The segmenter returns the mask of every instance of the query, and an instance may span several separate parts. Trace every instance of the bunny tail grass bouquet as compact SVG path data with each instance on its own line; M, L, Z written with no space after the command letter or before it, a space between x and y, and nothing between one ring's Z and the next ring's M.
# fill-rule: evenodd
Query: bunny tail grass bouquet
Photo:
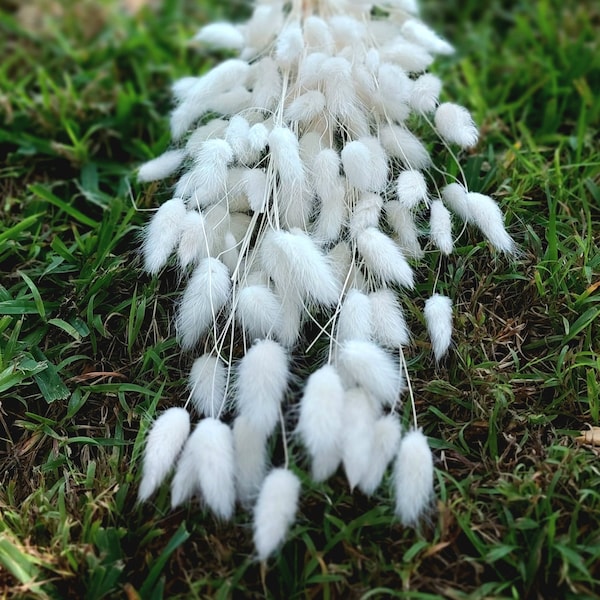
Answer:
M258 558L263 561L278 548L294 520L300 493L300 478L291 470L287 443L292 437L305 452L313 480L324 481L342 467L351 488L373 495L391 463L396 515L403 525L415 525L432 504L434 476L432 454L417 421L411 396L413 418L403 427L399 413L402 392L411 389L403 353L410 341L401 301L415 286L413 267L426 252L452 254L456 221L475 226L496 250L511 253L515 244L504 228L503 215L494 200L469 189L435 162L431 147L446 158L477 143L478 131L467 109L452 103L439 103L441 80L426 71L435 54L450 54L453 48L419 20L415 0L291 0L260 0L246 24L214 23L201 29L198 42L237 53L200 77L186 77L173 84L175 107L170 118L173 148L139 168L139 181L148 182L177 176L171 199L160 206L146 228L143 245L144 269L153 276L175 263L185 285L176 309L176 331L182 351L193 355L186 408L169 408L155 420L147 437L139 499L146 502L171 473L171 503L174 508L197 496L219 519L231 519L237 503L252 509L254 540ZM432 292L423 311L435 361L448 352L452 333L452 299ZM319 354L296 402L289 389L294 357ZM268 452L274 435L281 435L283 458L272 462Z

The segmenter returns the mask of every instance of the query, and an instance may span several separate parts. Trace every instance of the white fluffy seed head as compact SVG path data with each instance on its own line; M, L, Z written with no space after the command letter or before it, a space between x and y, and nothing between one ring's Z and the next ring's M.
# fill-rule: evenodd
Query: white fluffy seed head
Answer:
M157 418L152 425L147 438L144 452L142 478L138 493L138 502L146 502L165 479L173 467L178 456L190 432L190 420L188 412L182 408L174 407L168 409Z
M353 141L346 144L342 150L341 154L341 158L346 178L351 185L362 191L368 191L371 178L369 166L370 160L370 153L367 147L359 141Z
M285 291L287 295L293 292L296 299L312 301L320 305L329 306L337 303L340 293L339 285L333 273L330 262L313 241L305 232L298 228L291 231L271 230L263 237L260 254L260 258L264 269L274 281L279 291Z
M261 430L267 435L273 431L279 419L280 406L287 388L289 376L288 357L283 347L273 340L259 340L249 349L238 365L235 398L238 414L248 419L256 429Z
M300 404L300 415L296 431L299 435L311 458L311 468L313 480L322 481L334 474L341 460L341 440L343 428L344 410L344 390L339 376L333 366L325 365L312 374L308 379Z
M180 167L186 155L185 150L170 150L140 166L138 173L138 182L149 182L163 179L175 173Z
M368 227L357 235L356 240L358 250L371 273L386 283L394 283L409 288L414 286L413 272L398 246L386 235L375 227Z
M379 402L391 406L395 406L399 399L402 383L402 378L399 366L391 355L373 342L361 340L348 340L340 345L337 360L337 366L341 377L347 387L354 386L359 386L370 393Z
M396 187L397 199L401 206L407 209L413 209L421 202L427 200L427 185L424 176L420 171L412 170L405 170L400 173L396 182Z
M382 59L393 62L401 67L409 73L421 73L427 69L433 61L433 55L422 47L414 43L408 42L403 38L399 38L399 40L385 45L382 49L381 53Z
M392 290L388 289L382 289L369 294L369 299L371 304L372 312L371 324L372 328L373 339L383 346L394 349L410 344L410 335L403 312Z
M226 49L241 50L245 42L244 36L239 28L229 23L222 22L209 24L205 26L198 32L194 38L195 41L220 49Z
M441 200L432 200L430 207L430 238L434 245L439 249L442 254L448 255L452 253L453 249L452 224L450 213Z
M191 205L198 208L207 206L216 202L224 196L227 188L228 166L233 161L234 155L232 148L224 139L213 139L203 142L195 159L194 165L185 181L185 185L178 185L176 189L183 197L188 198Z
M262 429L257 429L247 417L240 415L233 422L233 436L235 463L235 475L237 496L242 505L247 506L257 498L266 471L267 463L267 449L266 445L267 439Z
M248 139L250 126L247 120L240 115L235 115L229 120L229 124L225 132L225 140L231 148L234 158L243 163L246 163L245 159L248 155L249 151L249 143Z
M386 470L390 462L397 453L401 434L401 427L397 416L391 414L378 418L373 427L373 441L371 450L370 467L363 476L358 484L359 488L367 495L372 495L379 486Z
M197 78L192 82L188 81L181 83L175 91L181 99L180 104L176 107L171 116L171 132L174 140L179 140L190 128L196 120L211 109L218 98L221 103L227 94L237 86L241 89L249 74L250 67L246 61L235 59L229 59L220 64L201 77Z
M296 475L287 469L281 468L275 468L269 473L264 480L254 509L253 526L254 533L253 538L259 561L265 561L280 545L284 540L290 527L294 521L297 510L301 486L300 481Z
M177 250L178 261L181 269L185 269L190 265L196 265L200 259L207 257L210 250L210 243L207 238L207 232L205 220L202 214L195 210L188 210L181 223L181 233Z
M354 187L363 192L371 191L376 192L381 190L385 187L387 180L387 156L383 148L375 138L366 137L347 143L342 150L341 159L348 182Z
M256 123L250 127L248 135L248 142L252 151L260 155L265 149L268 144L269 129L267 127L264 123Z
M435 294L425 302L424 314L435 358L438 361L446 354L450 346L452 334L452 302L450 298L439 294Z
M419 241L420 232L415 221L415 214L410 210L401 205L398 201L388 201L385 206L386 219L396 235L395 239L398 245L404 254L410 257L417 258L421 258L424 254Z
M315 15L310 15L304 21L303 28L306 47L309 52L318 51L330 54L334 51L335 43L328 25L325 20Z
M302 163L299 152L299 143L297 138L291 130L286 127L276 127L269 133L269 146L271 159L276 170L283 181L290 183L296 182L301 183L304 178L304 172Z
M217 416L220 412L225 400L225 392L227 381L227 370L223 362L216 357L209 354L204 354L195 360L191 368L188 385L190 389L191 397L193 404L200 415L211 417Z
M383 203L383 199L379 194L371 193L362 193L359 197L351 213L349 227L351 238L355 238L368 227L378 228Z
M286 107L284 117L287 122L298 122L302 123L313 120L324 112L326 100L324 95L319 90L310 90L296 98Z
M165 266L170 256L175 249L180 239L182 223L186 215L186 209L185 204L181 198L173 198L162 205L151 219L144 232L142 251L144 259L144 268L150 274L155 275Z
M390 119L396 122L402 122L409 116L410 110L408 103L412 86L412 81L403 69L397 65L388 63L384 63L379 67L378 74L378 97L380 101L383 114Z
M350 289L345 298L342 304L338 318L336 341L343 342L347 340L370 340L373 333L373 323L374 316L369 296L358 290L354 289Z
M471 219L470 206L467 197L467 193L464 187L457 183L452 183L442 188L442 197L444 204L448 207L464 221L467 222Z
M464 107L451 103L443 103L438 106L436 111L434 120L436 128L441 136L447 141L451 143L455 143L464 148L469 148L475 146L478 140L479 135L478 130L474 123L470 113Z
M261 284L244 286L238 291L236 309L236 318L251 340L272 336L279 337L281 326L282 305L280 300L277 296L268 286Z
M253 89L252 96L252 105L255 107L264 111L272 111L276 108L281 96L282 84L282 77L277 63L269 56L265 57L253 64L251 68Z
M347 217L347 207L345 201L345 184L343 178L340 174L340 157L334 149L325 149L317 153L313 161L312 174L313 184L321 204L316 219L315 231L317 238L326 241L332 241L338 238Z
M376 405L366 392L358 386L346 391L344 399L344 412L342 432L342 460L347 479L351 490L366 476L371 466L370 462L372 454L374 425L378 416L378 410Z
M342 50L347 47L351 47L360 46L362 41L366 34L366 25L352 16L342 15L337 14L331 17L328 22L332 32L337 49Z
M228 425L214 418L205 418L197 425L193 435L197 437L196 454L198 483L203 499L216 516L228 521L233 515L235 504L235 471L233 438L231 429Z
M406 168L419 170L428 168L431 163L431 159L427 150L420 140L405 127L398 125L387 125L380 128L380 141L389 156L399 159Z
M420 430L411 430L401 440L394 468L394 487L396 498L395 512L404 526L415 526L429 507L433 494L433 481L434 477L433 464L433 457L426 438Z
M219 118L213 118L208 122L196 128L187 140L185 148L187 156L192 159L196 157L199 153L201 151L203 142L212 139L221 138L225 133L229 124L227 120Z
M176 465L175 472L171 484L171 507L174 509L190 499L199 489L198 464L198 457L202 450L202 432L198 432L197 426L192 433L187 439L184 445Z
M442 86L441 81L437 76L429 73L425 73L417 78L413 83L409 98L409 104L417 113L432 113L437 107Z
M507 253L513 253L515 250L515 244L513 240L507 232L504 226L504 218L501 210L496 203L491 197L477 193L471 192L466 194L469 213L473 221L492 245L498 250Z
M295 65L299 59L304 49L304 43L301 30L299 25L295 23L291 23L282 31L278 37L275 48L275 61L284 69L288 69Z
M401 33L406 39L419 44L429 51L435 54L449 55L453 53L454 49L449 43L442 39L432 30L421 21L417 19L410 19L405 21L401 29Z
M209 257L201 260L189 280L178 309L176 325L181 347L185 350L190 350L213 323L230 296L232 284L227 267L217 259Z

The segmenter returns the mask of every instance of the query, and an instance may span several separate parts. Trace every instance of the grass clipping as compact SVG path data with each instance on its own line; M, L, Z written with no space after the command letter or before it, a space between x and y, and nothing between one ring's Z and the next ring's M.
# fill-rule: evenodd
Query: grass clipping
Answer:
M189 380L189 405L198 421L190 436L190 418L172 408L157 418L147 439L139 499L145 502L173 470L172 503L174 507L196 495L221 519L231 519L236 501L254 509L253 533L261 561L277 550L294 518L301 490L296 465L291 464L287 447L292 434L305 449L313 478L322 482L342 467L351 487L374 495L391 463L396 515L401 523L414 526L428 512L433 496L433 459L426 437L419 428L411 392L412 418L404 424L399 413L402 393L411 387L403 350L411 342L401 301L416 285L415 264L427 253L452 254L457 220L475 226L498 252L513 253L515 244L504 228L502 212L492 198L468 189L454 153L475 146L479 133L467 109L439 99L442 81L426 71L436 54L452 54L452 47L419 20L414 1L398 0L373 7L356 1L306 0L291 3L261 2L244 25L221 23L205 26L196 36L199 43L237 53L200 77L186 77L173 84L175 107L171 115L172 148L139 168L138 179L144 183L177 176L172 198L159 207L144 232L143 251L146 271L154 275L175 264L186 286L176 314L177 335L183 350L196 356ZM436 362L442 360L452 345L452 299L433 290L423 312ZM297 407L289 402L294 359L316 348L322 350ZM270 437L280 434L284 450L278 466L268 453ZM456 167L459 177L447 173L448 160Z

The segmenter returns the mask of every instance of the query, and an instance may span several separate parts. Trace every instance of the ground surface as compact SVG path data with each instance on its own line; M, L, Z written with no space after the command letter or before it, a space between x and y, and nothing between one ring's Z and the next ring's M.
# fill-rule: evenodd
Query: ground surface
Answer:
M597 450L574 441L580 430L600 424L600 105L600 14L596 1L423 1L425 19L459 48L456 56L436 63L447 97L471 108L484 139L473 153L461 157L473 189L494 194L507 214L507 224L522 250L516 260L498 257L466 232L441 284L457 303L455 345L449 360L435 369L425 339L417 339L409 358L420 418L435 450L438 512L419 533L396 524L386 486L374 499L349 494L342 476L320 487L305 481L299 517L283 550L263 571L253 559L248 514L239 513L234 524L220 525L196 506L170 512L166 490L145 507L135 505L143 436L156 412L181 400L188 359L180 356L169 323L177 288L175 277L153 280L141 274L136 249L140 227L167 192L137 184L132 174L136 165L168 147L169 83L218 59L186 46L197 24L243 10L230 2L226 10L200 2L169 0L135 11L144 2L34 0L26 5L0 1L0 506L0 589L6 597L73 598L369 598L600 598L600 470ZM421 284L409 310L415 328L439 259L435 255L420 273Z

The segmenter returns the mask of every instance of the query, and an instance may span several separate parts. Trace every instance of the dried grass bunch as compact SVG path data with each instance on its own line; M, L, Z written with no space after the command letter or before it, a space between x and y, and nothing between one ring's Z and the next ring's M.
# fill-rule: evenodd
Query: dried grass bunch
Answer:
M197 353L189 379L189 399L199 420L190 435L190 414L184 408L170 408L155 420L147 440L139 499L146 502L173 469L171 504L176 507L197 493L218 518L230 519L237 501L254 510L254 538L258 557L264 561L282 541L297 509L300 484L287 456L292 358L319 344L326 350L323 362L307 379L294 419L293 432L307 452L313 480L324 481L342 466L351 487L373 495L392 461L397 516L404 525L415 525L432 502L434 477L432 453L416 419L404 430L399 415L400 396L410 384L402 349L411 342L400 299L414 287L413 265L427 251L453 253L455 219L475 225L498 251L513 252L514 244L504 227L502 213L492 198L471 191L434 162L426 143L440 140L448 151L475 146L479 133L467 109L451 103L439 103L441 80L426 71L436 54L450 54L453 48L419 20L414 0L292 0L261 0L246 24L214 23L203 28L196 37L201 43L238 52L238 58L226 60L201 77L186 77L172 86L176 105L171 115L172 149L139 168L139 181L153 181L179 174L172 198L160 207L145 230L143 250L146 271L155 276L175 261L186 285L176 315L177 336L183 351ZM426 302L424 313L435 359L439 361L451 347L452 299L435 293ZM283 467L272 467L268 440L280 429L286 451ZM306 323L319 334L306 340Z

